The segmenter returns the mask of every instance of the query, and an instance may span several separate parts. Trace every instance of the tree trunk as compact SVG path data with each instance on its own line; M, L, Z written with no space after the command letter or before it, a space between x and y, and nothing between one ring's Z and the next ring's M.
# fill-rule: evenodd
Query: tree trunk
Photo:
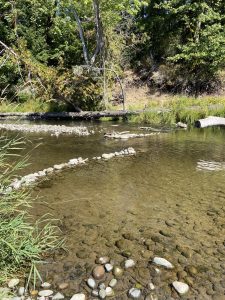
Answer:
M87 65L90 65L88 51L86 46L86 42L85 42L83 30L80 19L75 8L73 8L74 15L77 23L80 37L82 43L83 51L84 58Z
M104 44L103 35L103 31L101 19L100 12L99 0L93 0L93 6L95 14L95 18L96 32L96 47L95 52L92 57L91 60L91 61L92 66L95 62L96 58L99 53L101 54Z

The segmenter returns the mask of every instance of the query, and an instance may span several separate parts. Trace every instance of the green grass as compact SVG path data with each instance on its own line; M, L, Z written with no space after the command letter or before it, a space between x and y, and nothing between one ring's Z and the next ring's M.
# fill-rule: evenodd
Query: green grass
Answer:
M129 117L129 121L134 123L153 124L160 124L173 125L180 121L185 123L192 124L197 120L211 115L225 117L225 97L203 97L198 99L189 97L179 97L177 96L170 99L159 106L156 106L159 108L165 109L169 109L169 112L146 111L138 115L132 116ZM154 101L152 106L150 101L148 105L145 110L155 109L156 105Z
M0 137L0 193L1 197L0 206L0 283L5 282L9 277L22 275L31 265L40 260L43 254L50 251L53 251L62 245L62 241L58 236L58 228L45 216L41 219L34 222L32 216L29 215L29 211L32 205L33 200L30 194L29 190L13 190L6 192L6 191L18 170L22 168L26 162L26 160L18 161L18 152L23 146L23 140L9 140L3 137Z
M149 99L148 103L145 107L145 110L159 108L168 109L171 111L164 113L163 112L159 113L157 111L149 112L147 111L138 115L128 117L128 121L133 123L154 124L165 124L172 125L180 121L190 124L193 124L195 120L206 117L210 115L221 116L225 116L225 96L204 96L196 98L179 95L178 96L164 97L156 99ZM43 112L66 111L66 105L59 105L55 102L45 102L39 99L31 99L21 103L11 103L5 100L0 101L0 112ZM135 103L131 104L126 108L129 110L138 110L143 109L143 102L140 106L137 101ZM106 108L109 110L117 110L122 108L110 105ZM101 118L101 121L114 121L114 118ZM223 107L216 107L210 108L211 105L219 105Z

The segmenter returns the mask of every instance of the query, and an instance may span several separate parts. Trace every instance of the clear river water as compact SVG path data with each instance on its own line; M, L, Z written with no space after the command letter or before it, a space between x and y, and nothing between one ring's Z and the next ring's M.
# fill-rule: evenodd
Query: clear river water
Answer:
M136 284L141 285L143 299L162 300L181 299L171 286L174 279L187 283L191 290L182 299L211 299L220 300L225 299L225 151L225 130L220 128L183 130L167 132L154 136L124 140L105 139L103 133L111 131L136 131L137 125L122 123L82 123L96 132L91 136L81 137L64 135L57 137L46 134L26 134L27 142L26 150L30 151L30 164L22 173L27 174L78 157L88 158L132 147L136 150L137 155L133 157L115 158L108 161L89 161L86 165L63 171L36 187L33 193L39 197L34 204L33 213L37 218L47 213L58 219L57 223L66 239L66 250L59 251L54 257L47 259L48 264L43 264L41 271L46 280L52 282L55 287L62 282L69 282L69 289L65 290L65 297L77 292L84 292L90 295L90 290L84 281L89 277L97 257L107 255L117 264L123 264L127 256L136 261L135 268L126 271L115 289L115 299L128 299L127 291ZM156 256L166 258L176 267L172 270L156 269L151 260ZM150 281L156 286L152 292L148 287ZM91 295L88 299L95 299Z

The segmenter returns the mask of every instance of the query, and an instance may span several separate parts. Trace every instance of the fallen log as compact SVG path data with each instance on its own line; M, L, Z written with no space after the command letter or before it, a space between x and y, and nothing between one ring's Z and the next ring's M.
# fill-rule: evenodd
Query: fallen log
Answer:
M203 128L213 126L225 126L225 118L219 117L210 116L204 119L197 120L195 123L195 126L198 128Z

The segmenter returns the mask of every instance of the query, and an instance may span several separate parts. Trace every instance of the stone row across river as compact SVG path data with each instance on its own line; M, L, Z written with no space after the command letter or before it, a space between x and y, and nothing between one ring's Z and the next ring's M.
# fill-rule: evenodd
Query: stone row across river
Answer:
M66 163L56 164L52 167L47 168L41 171L26 175L19 179L15 179L11 184L6 190L6 192L11 192L9 191L20 189L20 188L25 186L29 186L36 183L37 182L46 177L62 170L77 166L77 165L81 165L85 164L88 160L88 158L84 159L81 157L77 158L71 159ZM116 157L132 156L136 154L136 151L131 147L128 148L120 151L117 151L113 153L109 153L107 154L105 153L100 156L96 157L91 158L95 160L100 160L102 159L107 160Z

